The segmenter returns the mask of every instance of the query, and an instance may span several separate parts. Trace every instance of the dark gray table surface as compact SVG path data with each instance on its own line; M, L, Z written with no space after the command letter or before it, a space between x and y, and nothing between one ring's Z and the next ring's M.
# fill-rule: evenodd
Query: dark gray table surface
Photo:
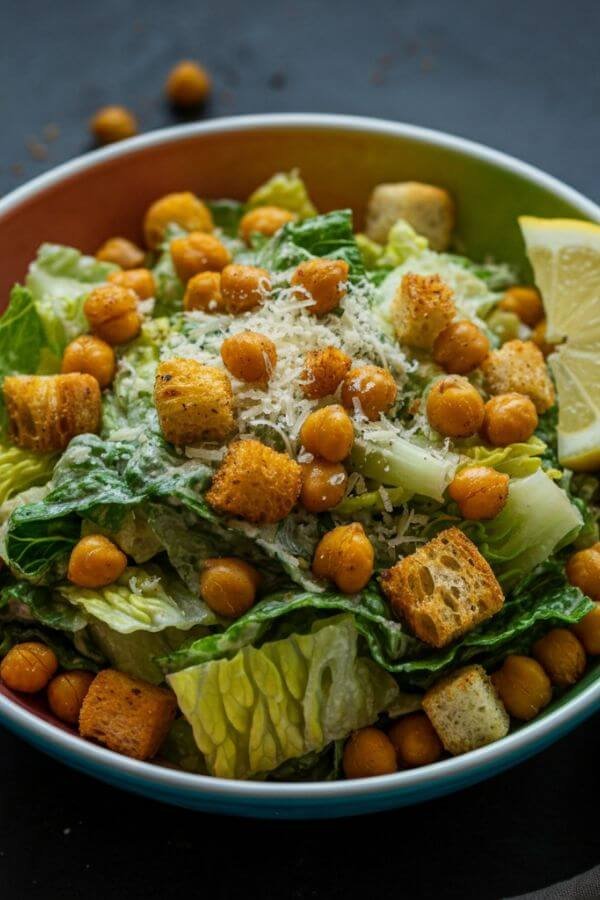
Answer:
M170 66L181 57L201 58L213 74L216 89L204 115L215 116L270 111L324 111L381 116L442 129L492 145L535 164L599 200L600 90L600 4L595 0L503 0L421 0L342 3L310 0L189 2L118 0L54 2L0 0L0 192L4 193L50 167L91 148L85 122L98 106L118 101L136 110L144 131L177 121L161 97L163 80ZM597 722L591 721L544 753L515 770L458 795L410 809L362 819L318 823L270 824L203 816L122 794L58 765L0 729L0 893L4 898L116 898L272 896L290 898L368 896L495 898L532 890L598 863L597 799L600 745Z

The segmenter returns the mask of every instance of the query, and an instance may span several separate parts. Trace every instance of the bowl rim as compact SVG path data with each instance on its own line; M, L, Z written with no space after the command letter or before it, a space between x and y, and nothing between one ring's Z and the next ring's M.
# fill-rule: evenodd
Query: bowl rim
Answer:
M0 691L0 719L22 736L32 736L40 746L74 761L78 759L95 770L116 770L138 784L155 785L178 793L231 800L268 802L355 799L419 788L435 790L436 786L467 779L472 780L489 769L497 771L549 742L553 732L558 737L600 708L600 678L556 709L498 741L469 753L419 768L373 778L351 781L282 783L234 780L196 774L132 759L91 743L35 714ZM74 158L38 176L0 199L0 217L41 191L105 162L140 150L197 136L237 131L317 128L403 137L455 151L532 181L578 209L582 215L600 223L600 207L575 189L534 166L482 144L443 132L406 123L374 118L320 113L272 113L227 117L161 129Z

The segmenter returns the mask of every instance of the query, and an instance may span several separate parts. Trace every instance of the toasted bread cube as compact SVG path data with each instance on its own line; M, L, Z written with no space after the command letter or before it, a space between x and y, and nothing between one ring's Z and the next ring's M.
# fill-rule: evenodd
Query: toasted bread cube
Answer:
M543 354L537 345L531 341L511 340L504 344L500 349L492 351L481 365L488 389L494 395L515 392L529 396L533 402L538 413L543 413L555 403L555 390L546 365Z
M450 324L456 313L456 309L452 299L453 292L438 275L424 276L408 272L403 278L392 301L391 312L394 326L399 342L419 349L431 349L438 335Z
M448 248L455 223L455 209L453 200L449 192L444 189L424 183L410 181L408 182L381 184L375 187L370 196L367 209L366 233L369 238L380 243L386 242L390 229L398 219L404 219L420 234L427 238L430 248L438 252Z
M79 720L79 731L82 737L99 742L114 751L139 760L148 760L156 754L167 734L175 715L177 706L175 696L170 690L153 685L113 669L105 669L98 674L92 683L82 705Z
M480 665L470 665L456 671L439 681L425 694L422 703L426 713L446 749L453 755L465 753L500 739L508 733L510 719L485 670Z
M443 647L464 634L494 614L502 607L504 600L503 592L492 570L473 542L459 528L453 527L443 531L412 554L400 560L392 567L382 573L382 587L396 614L406 620L410 628L419 639L437 648Z

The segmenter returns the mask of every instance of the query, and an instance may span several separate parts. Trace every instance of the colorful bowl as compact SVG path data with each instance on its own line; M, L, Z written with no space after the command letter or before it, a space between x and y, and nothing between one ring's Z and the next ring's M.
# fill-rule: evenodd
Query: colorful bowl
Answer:
M0 201L0 296L5 297L14 282L23 278L29 261L42 241L62 242L92 253L109 235L120 234L137 239L144 210L152 200L168 191L190 189L202 196L243 198L274 172L299 167L320 210L352 206L359 224L370 189L379 182L415 179L449 187L458 203L458 247L478 260L489 254L527 270L517 219L519 214L584 218L600 222L600 208L569 187L536 169L491 149L448 135L403 124L360 118L308 114L256 116L224 119L151 133L74 160L27 184ZM125 789L182 806L221 813L278 818L332 817L368 812L411 804L452 792L498 773L548 746L600 707L599 663L576 686L531 723L486 748L424 768L366 780L310 784L285 784L225 781L132 760L86 742L53 719L39 701L28 702L0 686L0 722L32 744L77 769Z

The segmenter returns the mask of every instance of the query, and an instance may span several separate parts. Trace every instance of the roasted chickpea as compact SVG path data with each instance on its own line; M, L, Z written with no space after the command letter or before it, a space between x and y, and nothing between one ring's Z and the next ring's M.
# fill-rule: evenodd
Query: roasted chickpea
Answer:
M458 472L449 486L448 491L450 496L458 505L462 517L471 520L484 520L491 519L498 515L504 506L508 497L509 476L486 466L470 466L462 469Z
M504 295L498 306L501 310L516 314L522 322L532 328L542 320L544 313L542 301L539 293L534 287L524 286L516 286L507 290Z
M506 446L510 444L527 441L533 434L538 424L538 415L533 401L526 395L514 392L513 393L499 394L489 399L485 405L485 412L482 433L492 446Z
M189 311L199 310L209 313L224 312L224 305L221 290L221 272L202 272L190 278L187 283L184 296L184 310Z
M106 144L119 141L133 136L137 133L138 125L135 116L123 106L115 105L100 108L90 121L90 129L94 137L99 144Z
M146 268L138 268L125 271L111 273L108 277L108 282L133 290L137 297L141 300L149 299L155 295L155 284L152 272Z
M555 628L538 640L533 646L533 655L543 667L553 684L564 687L571 686L581 678L585 670L586 660L584 648L576 636L566 628Z
M244 331L230 336L224 340L221 346L221 357L226 368L238 379L247 382L255 382L265 386L271 377L277 361L277 351L274 342L266 336L252 331Z
M454 438L468 437L476 433L481 427L484 417L484 402L477 390L466 378L456 375L450 375L435 382L429 391L426 407L428 419L431 426L442 435Z
M85 300L84 311L93 333L110 344L121 344L132 340L139 332L141 325L141 317L137 309L137 295L130 289L114 284L94 288Z
M528 721L533 718L550 702L552 695L552 687L549 679L541 665L535 660L529 657L520 655L511 655L506 658L501 668L491 676L493 684L509 714L514 718L524 721Z
M357 412L359 407L361 412L371 421L375 421L392 407L397 397L397 385L389 371L374 365L365 365L350 370L344 378L342 386L341 397L343 405L348 409Z
M330 509L340 503L344 496L348 479L346 471L342 464L315 459L311 462L302 464L302 490L300 496L300 500L305 509L313 513L318 513Z
M305 449L310 453L331 462L339 462L347 457L352 447L354 440L354 427L350 418L345 410L337 403L317 410L307 416L300 430L300 440Z
M114 237L107 240L96 252L96 258L101 261L113 263L117 265L122 269L135 269L140 267L144 264L145 254L136 244L123 237Z
M320 316L332 311L346 294L346 283L348 278L349 268L348 263L343 260L335 260L319 258L304 261L298 266L291 279L291 285L299 288L295 295L301 300L312 299L312 304L306 308L311 313Z
M183 60L171 69L166 84L166 91L169 101L176 107L183 109L191 109L200 105L205 102L211 90L211 80L206 69L196 62L191 60Z
M232 314L237 314L251 310L264 302L267 298L271 289L271 282L268 270L258 267L246 265L231 264L226 266L221 272L221 291L224 305L227 311Z
M50 681L47 690L48 703L54 715L62 721L71 724L76 724L79 719L80 710L86 695L95 676L90 671L74 670L59 674Z
M302 374L302 390L305 396L310 399L319 399L335 393L351 366L351 359L345 352L333 346L329 346L320 350L310 351L306 354L304 370Z
M534 328L531 335L531 340L538 346L545 358L555 351L559 344L548 341L546 337L547 327L546 319L542 319Z
M395 750L399 767L417 767L434 763L440 758L443 752L443 746L427 715L423 712L417 712L402 717L393 723L388 732L388 736Z
M596 602L594 608L575 625L572 626L572 630L583 645L586 653L592 656L600 655L600 602Z
M312 570L316 577L329 579L334 582L340 591L347 594L354 594L363 589L373 574L374 560L374 550L361 524L352 523L344 526L338 526L325 534L316 548L313 560Z
M216 614L226 618L237 618L251 608L255 601L257 591L260 581L260 575L254 567L243 561L235 558L224 557L206 560L200 578L200 594L205 602Z
M213 235L198 231L191 234L173 239L170 243L170 250L174 266L179 278L185 283L196 274L207 271L219 272L231 262L231 256L227 248Z
M13 646L8 652L0 664L0 678L9 689L25 693L35 693L44 689L58 668L58 661L53 651L44 644L36 642L25 642Z
M207 206L191 192L170 193L155 201L147 210L144 220L144 233L147 246L151 249L156 249L163 242L167 226L174 223L189 232L211 232L213 228L212 216Z
M489 352L490 346L488 338L475 324L467 320L461 320L451 323L440 332L433 345L433 360L448 373L457 374L467 374L479 366Z
M367 727L352 733L345 745L343 755L343 767L345 776L349 779L364 778L389 774L397 772L396 752L389 738L379 729L372 727Z
M244 241L249 245L252 234L257 233L270 237L286 224L295 219L295 215L285 209L275 206L260 206L251 210L244 215L240 221L239 232Z
M107 387L113 379L115 370L115 355L112 347L101 339L90 335L82 335L71 342L65 349L61 366L61 372L65 374L75 372L85 373L93 376L98 382L101 388Z
M67 577L72 583L84 588L97 588L106 586L116 581L123 573L127 566L127 557L114 543L104 536L99 534L93 534L81 538L72 550L68 564Z
M566 573L570 583L578 588L596 602L600 602L600 542L596 542L593 546L577 552L570 556L566 566Z

